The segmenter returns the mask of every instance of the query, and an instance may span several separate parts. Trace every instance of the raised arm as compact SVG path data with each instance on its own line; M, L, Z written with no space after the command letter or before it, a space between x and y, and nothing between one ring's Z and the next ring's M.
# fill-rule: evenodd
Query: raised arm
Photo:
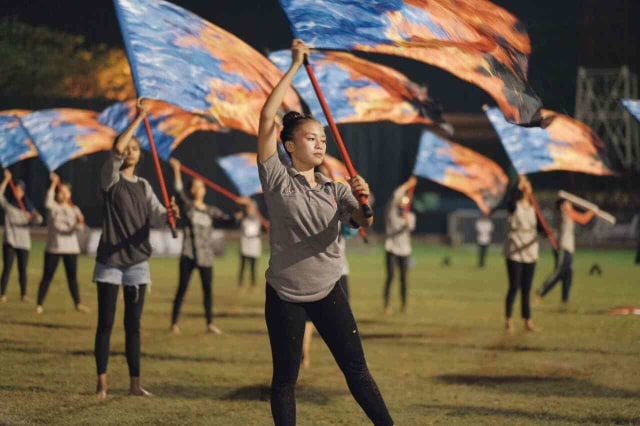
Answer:
M585 212L580 212L572 208L569 214L572 220L577 223L581 225L585 225L591 221L595 215L595 213L594 212L590 210Z
M55 192L56 188L60 181L59 176L55 173L51 171L50 176L51 183L48 189L45 202L45 207L50 210L55 207Z
M258 132L258 159L261 163L265 161L275 154L277 149L277 133L278 127L275 120L279 109L291 84L296 73L302 65L304 60L305 56L309 54L309 49L300 39L294 39L292 46L292 62L289 69L275 87L267 99L261 111Z
M12 178L12 176L11 172L7 169L5 169L4 172L4 177L1 184L0 185L0 204L1 202L3 208L5 208L5 203L6 205L7 201L4 195L7 187Z
M145 99L138 99L138 113L136 117L128 127L116 138L113 150L117 156L122 157L124 154L138 127L148 112L149 106Z

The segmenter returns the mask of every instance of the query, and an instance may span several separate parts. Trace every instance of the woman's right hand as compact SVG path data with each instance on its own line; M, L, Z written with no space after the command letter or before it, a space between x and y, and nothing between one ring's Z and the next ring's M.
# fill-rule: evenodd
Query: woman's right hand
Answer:
M294 66L298 67L302 65L304 61L305 57L308 57L310 53L310 49L302 40L298 39L294 39L292 43L292 48L291 46L292 54L292 67Z
M150 109L149 100L144 98L138 98L137 103L138 111L139 115L146 115Z
M56 174L57 173L51 172L49 176L52 184L53 185L55 186L59 184L60 180L60 177Z
M5 169L4 172L4 180L5 182L9 182L12 178L12 173L7 169Z

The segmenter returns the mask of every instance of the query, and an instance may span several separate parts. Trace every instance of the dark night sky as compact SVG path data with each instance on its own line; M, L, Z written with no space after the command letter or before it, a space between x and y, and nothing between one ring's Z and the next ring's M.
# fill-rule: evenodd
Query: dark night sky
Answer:
M563 112L573 113L575 93L575 79L578 65L592 63L599 66L619 66L625 54L636 72L638 39L638 26L632 25L631 16L640 16L639 0L495 0L527 25L534 49L530 59L530 81L548 108ZM113 46L121 46L119 30L111 0L58 1L44 0L12 1L0 0L2 16L14 16L22 21L36 25L44 25L70 33L84 35L88 43L106 43ZM291 38L286 19L276 0L180 0L174 2L235 34L261 51L287 48ZM448 111L478 112L481 104L492 101L484 92L472 85L460 81L443 71L408 60L385 56L374 55L368 58L396 67L412 79L429 85L432 96L442 99ZM588 15L593 17L589 27L585 26ZM625 33L624 28L631 29Z

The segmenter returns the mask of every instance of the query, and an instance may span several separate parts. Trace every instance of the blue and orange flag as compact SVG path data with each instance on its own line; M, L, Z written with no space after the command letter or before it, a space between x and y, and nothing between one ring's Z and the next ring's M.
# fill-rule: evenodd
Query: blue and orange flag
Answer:
M180 108L162 101L148 101L149 110L147 115L152 131L158 154L163 160L168 160L172 152L190 135L196 131L219 131L221 128L219 124L212 120L210 116L186 112ZM135 118L137 114L137 106L135 100L113 104L102 112L98 118L101 123L112 128L118 133L123 132ZM136 130L136 136L144 149L149 149L149 143L143 124Z
M330 110L336 123L390 121L400 124L410 124L414 123L431 124L443 122L442 115L429 107L435 103L428 98L427 90L394 69L365 60L344 52L316 52L312 52L310 60L313 64L315 74L322 88ZM312 115L326 126L327 121L310 82L304 71L300 70L294 78L294 86L309 107ZM283 73L289 69L291 62L291 52L286 50L269 53L269 57Z
M508 178L500 166L490 159L463 146L442 138L428 131L424 131L421 137L413 174L428 179L432 180L466 195L476 203L481 211L487 214L500 203L505 193L508 183Z
M640 100L630 99L621 99L621 101L623 105L635 118L639 123L640 121Z
M530 125L538 122L541 102L527 81L528 56L531 52L530 40L522 23L504 9L486 0L369 0L279 0L289 19L295 37L304 40L310 47L334 50L356 50L402 56L441 68L464 80L476 85L484 90L494 98L509 121L518 124Z
M604 144L589 126L570 117L547 110L541 110L542 119L546 124L545 128L525 128L514 125L506 121L499 109L495 108L487 108L486 112L516 170L521 174L559 170L578 172L595 175L609 175L613 173L605 163L606 159Z
M24 117L32 111L26 110L19 110L10 110L0 111L0 164L4 169L17 162L38 156L37 150L28 134L22 125L20 117Z
M98 113L93 111L61 108L37 111L24 116L21 120L38 151L40 157L50 171L55 170L67 161L96 152L111 149L117 133L110 127L98 122Z
M262 188L258 173L257 160L257 153L244 152L219 158L216 160L236 187L240 195L245 196L250 196L262 192Z
M283 75L268 59L237 37L182 8L162 0L114 0L138 97L167 101L187 111L211 116L223 126L256 135L260 111L267 97ZM283 106L286 109L301 110L299 99L293 90L288 90Z

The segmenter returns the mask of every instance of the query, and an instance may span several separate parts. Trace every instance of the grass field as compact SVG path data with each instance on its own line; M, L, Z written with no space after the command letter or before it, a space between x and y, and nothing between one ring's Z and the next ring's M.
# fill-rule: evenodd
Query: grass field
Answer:
M516 336L506 337L503 328L504 297L507 284L504 262L495 248L491 251L487 270L475 269L475 248L452 249L430 245L416 246L410 277L410 307L407 313L383 317L381 304L383 251L379 245L369 248L358 245L350 249L352 306L359 325L368 362L397 425L560 424L640 424L640 317L607 316L606 310L614 305L640 304L640 268L633 265L631 251L578 251L571 305L565 312L559 308L559 287L533 313L535 322L544 329L540 333L525 333L518 318ZM235 284L237 267L236 246L231 243L226 257L218 260L215 271L215 322L226 334L219 336L205 335L198 276L194 277L183 310L180 337L168 334L171 304L177 279L177 259L153 259L153 291L148 295L143 318L142 368L143 384L156 396L147 399L127 397L128 382L122 323L123 304L119 302L117 324L113 332L110 365L110 397L101 403L94 398L95 366L92 352L96 317L96 290L90 282L93 260L83 256L80 263L81 293L92 314L74 312L61 265L51 287L43 316L35 316L35 305L18 303L18 287L14 272L8 293L9 301L0 306L0 424L155 424L271 425L268 391L271 374L271 358L263 315L264 287L239 297ZM298 425L357 425L369 423L350 395L342 376L323 342L318 337L313 344L312 368L301 372L298 387ZM42 247L37 244L32 253L29 274L29 295L34 297L42 269ZM544 253L535 276L536 288L552 267L552 255ZM589 277L588 267L597 260L605 269L602 277ZM451 254L454 267L440 266L443 255ZM398 290L394 287L394 305L398 306ZM260 271L267 264L263 257Z

